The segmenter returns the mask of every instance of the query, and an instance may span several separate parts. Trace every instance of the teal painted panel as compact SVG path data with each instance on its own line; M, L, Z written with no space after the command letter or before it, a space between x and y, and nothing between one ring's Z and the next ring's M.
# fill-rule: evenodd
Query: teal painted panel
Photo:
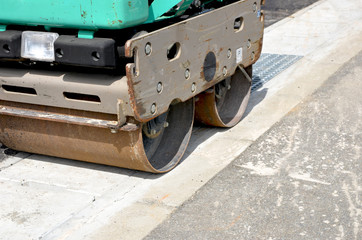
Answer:
M173 7L181 1L179 0L154 0L149 9L149 17L147 21L148 22L152 22L168 11Z
M14 24L19 25L36 26L41 25L51 27L59 27L81 29L87 30L110 29L120 29L141 24L147 20L149 12L148 5L148 0L0 0L0 25L7 25Z
M163 19L161 16L166 13L172 8L176 5L182 1L179 0L154 0L149 9L149 16L147 22L147 23L151 23L157 20L159 20ZM194 0L185 0L180 7L180 8L177 12L176 11L174 16L165 17L168 18L180 15L186 11L189 7L193 1Z

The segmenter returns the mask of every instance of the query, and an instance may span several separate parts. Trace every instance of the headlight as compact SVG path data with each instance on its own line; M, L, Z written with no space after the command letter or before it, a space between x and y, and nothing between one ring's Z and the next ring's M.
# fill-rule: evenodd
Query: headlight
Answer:
M41 61L52 62L55 60L54 51L54 43L59 36L59 33L38 32L32 31L25 31L22 33L21 52L21 57L33 60L37 60Z

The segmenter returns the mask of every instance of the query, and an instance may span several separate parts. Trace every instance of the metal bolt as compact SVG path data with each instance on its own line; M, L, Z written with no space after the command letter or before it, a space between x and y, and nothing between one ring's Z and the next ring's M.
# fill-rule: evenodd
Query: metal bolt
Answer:
M226 76L227 74L227 69L226 65L223 69L223 75Z
M118 132L117 129L113 129L112 127L111 132L112 133L114 134Z
M230 84L227 86L227 90L230 90L231 89L231 85Z
M162 82L159 82L157 85L157 92L160 93L162 92L163 88Z
M232 53L231 49L228 49L227 54L227 58L229 58L230 59L232 55Z
M145 51L146 55L150 55L152 51L152 48L150 43L147 43L145 47Z
M187 69L185 71L185 78L188 79L190 78L190 71L191 70Z
M155 135L157 133L155 129L152 129L151 131L151 135Z
M164 122L164 128L166 128L170 125L169 124L168 122Z
M153 103L151 106L151 114L154 114L156 111L157 110L156 103Z
M247 48L250 48L251 46L251 41L252 40L248 39L247 44Z
M191 87L191 91L194 92L196 91L196 83L193 83Z
M256 59L255 58L255 52L252 52L251 57L252 60Z
M253 7L253 12L256 12L257 10L257 4L258 3L254 2Z
M195 0L194 2L194 6L198 8L199 7L201 7L201 1L199 0Z

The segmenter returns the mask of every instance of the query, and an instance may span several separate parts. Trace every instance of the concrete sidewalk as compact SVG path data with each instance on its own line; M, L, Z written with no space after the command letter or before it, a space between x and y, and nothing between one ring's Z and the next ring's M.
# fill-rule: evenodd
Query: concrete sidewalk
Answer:
M340 68L338 72L328 79L319 90L300 104L254 143L237 159L201 189L166 221L145 238L148 239L347 239L362 239L362 69L362 50L357 56Z

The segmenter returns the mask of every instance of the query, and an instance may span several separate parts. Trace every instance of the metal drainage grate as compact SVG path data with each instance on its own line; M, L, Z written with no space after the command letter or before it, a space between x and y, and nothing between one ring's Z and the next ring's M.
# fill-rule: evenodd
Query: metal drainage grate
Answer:
M302 58L304 56L292 55L285 55L273 54L263 53L260 58L253 66L252 91L254 91L272 79L277 75L288 68Z

